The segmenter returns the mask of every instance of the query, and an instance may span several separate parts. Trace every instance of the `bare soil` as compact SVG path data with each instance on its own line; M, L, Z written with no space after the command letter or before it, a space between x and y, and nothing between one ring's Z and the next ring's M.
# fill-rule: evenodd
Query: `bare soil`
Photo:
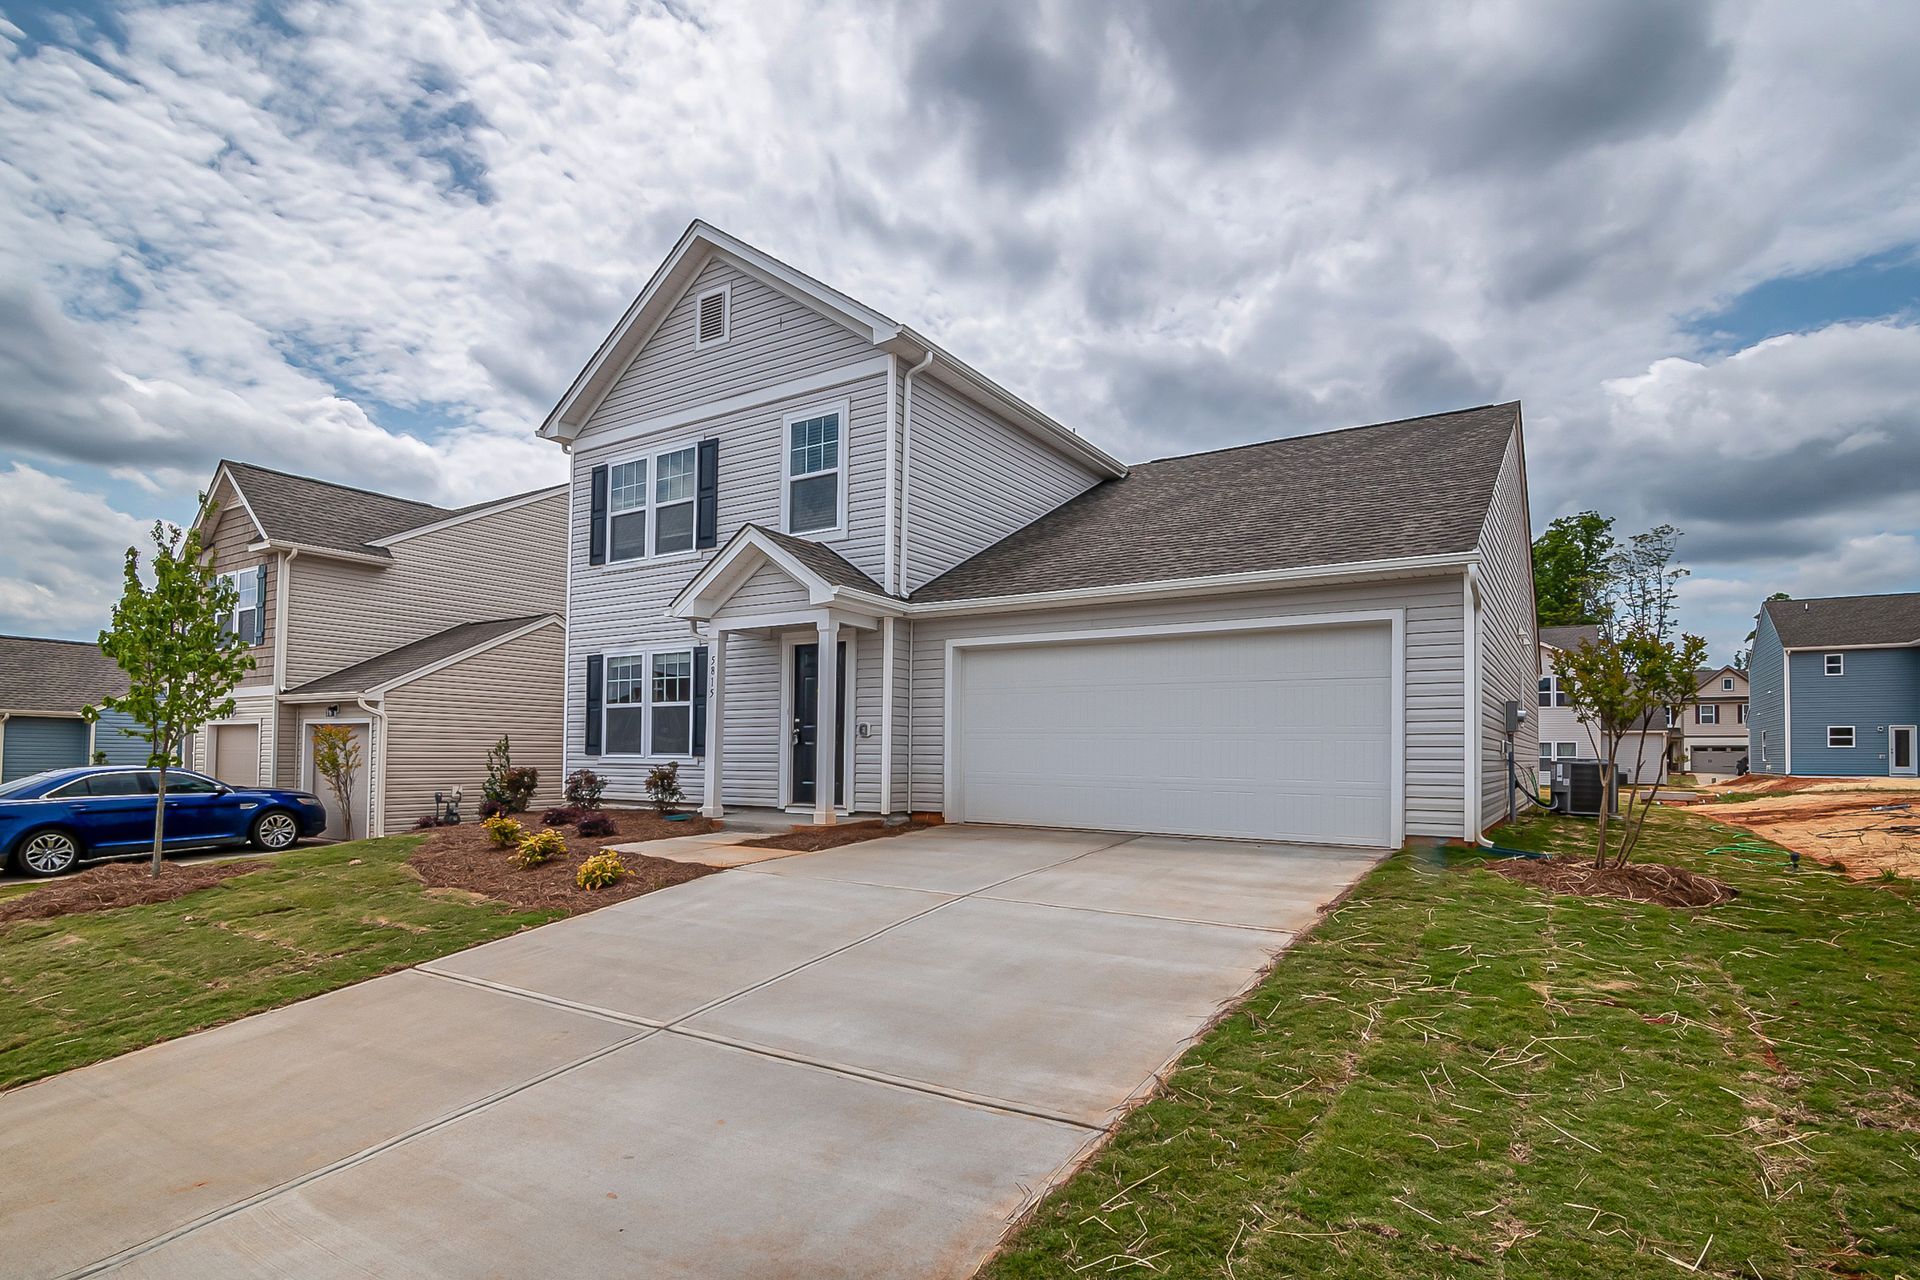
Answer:
M1804 784L1789 788L1769 787L1756 799L1707 805L1701 812L1715 820L1738 826L1825 866L1837 865L1852 879L1869 879L1886 872L1909 878L1920 878L1920 793L1912 790L1850 791L1815 789L1824 779L1778 779L1769 781ZM1750 794L1763 788L1735 784L1730 790Z
M143 859L139 861L110 862L50 880L28 892L0 901L0 924L165 902L214 885L234 876L274 866L272 859L256 859L187 865L163 864L159 877L152 876L150 863Z
M1551 893L1593 897L1612 897L1673 907L1695 908L1716 906L1732 900L1739 892L1725 883L1679 867L1656 863L1632 863L1620 868L1595 869L1590 858L1557 857L1548 859L1505 859L1482 864L1486 870Z
M741 842L741 847L774 849L802 852L816 852L874 839L900 835L940 823L941 819L938 814L916 815L907 823L889 825L879 819L827 826L805 825L794 827L790 833Z
M525 908L578 912L591 910L710 874L720 868L623 852L620 856L629 873L611 887L581 890L574 881L580 863L607 846L712 832L721 824L697 815L685 821L669 822L649 810L604 809L600 812L615 822L615 835L582 838L573 827L542 828L537 813L517 816L530 833L548 829L559 831L567 840L567 853L537 867L521 868L510 859L511 850L497 848L477 821L435 829L407 861L428 886L466 891Z

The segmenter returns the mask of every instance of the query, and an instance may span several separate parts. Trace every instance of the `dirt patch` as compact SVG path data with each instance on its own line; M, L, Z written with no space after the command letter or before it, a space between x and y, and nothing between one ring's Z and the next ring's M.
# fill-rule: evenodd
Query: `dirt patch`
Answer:
M522 908L582 912L711 874L719 868L628 853L620 854L629 874L610 887L583 891L574 882L579 864L606 846L711 832L722 825L697 815L685 821L669 822L649 810L600 810L616 824L614 835L582 838L573 827L556 828L567 840L567 853L537 867L521 868L512 863L509 850L497 848L477 822L436 829L407 860L425 883L433 888L477 894ZM518 816L530 832L542 830L538 814Z
M900 835L940 823L940 815L915 815L909 823L889 825L879 819L826 826L796 826L790 833L741 842L741 847L774 849L803 852L816 852L874 839Z
M1738 826L1823 865L1838 865L1853 879L1871 879L1885 872L1920 879L1920 794L1896 791L1835 792L1800 788L1792 792L1769 791L1756 799L1712 805L1710 812L1714 820Z
M0 901L0 924L165 902L210 887L234 876L271 867L272 860L248 859L239 861L185 865L163 864L159 877L152 876L150 862L111 862L49 881L24 894Z
M1719 881L1672 865L1653 863L1632 863L1620 868L1596 869L1588 857L1537 859L1506 859L1479 864L1486 870L1552 893L1593 897L1612 897L1672 907L1708 907L1723 904L1737 896L1739 891Z

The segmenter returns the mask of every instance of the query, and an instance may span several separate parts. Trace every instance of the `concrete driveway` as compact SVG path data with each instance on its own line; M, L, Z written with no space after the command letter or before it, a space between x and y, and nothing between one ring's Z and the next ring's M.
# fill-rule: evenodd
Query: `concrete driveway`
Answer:
M1367 852L1076 832L952 826L729 871L0 1095L0 1150L10 1183L0 1242L9 1275L402 1276L896 1277L969 1275L1022 1208L1074 1163L1211 1017L1379 855Z

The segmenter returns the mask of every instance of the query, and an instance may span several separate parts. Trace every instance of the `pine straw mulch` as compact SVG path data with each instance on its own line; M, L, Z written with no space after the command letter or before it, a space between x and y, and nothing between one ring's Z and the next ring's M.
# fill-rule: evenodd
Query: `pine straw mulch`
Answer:
M615 835L582 838L573 827L552 828L567 837L568 853L536 867L521 868L512 861L510 849L496 848L478 821L434 829L407 862L428 886L468 892L526 909L560 910L571 914L591 910L705 876L720 868L622 852L620 856L629 873L610 887L588 890L576 886L575 875L580 863L606 846L711 832L721 825L697 814L685 821L669 822L649 810L604 809L599 812L615 821ZM542 830L539 812L515 815L530 833Z
M824 826L809 825L795 826L789 833L741 842L741 847L773 849L802 852L818 852L868 840L895 836L940 824L942 817L937 814L915 814L909 822L890 825L881 820L868 820Z
M1550 893L1589 897L1610 897L1680 908L1700 908L1721 905L1737 897L1740 891L1722 882L1676 866L1657 863L1630 863L1623 867L1595 868L1591 856L1538 859L1503 859L1480 864L1487 870Z
M163 864L159 877L153 877L149 860L109 862L51 880L23 894L0 901L0 924L166 902L209 887L231 877L273 866L273 859L250 858L236 861L195 863L189 865Z

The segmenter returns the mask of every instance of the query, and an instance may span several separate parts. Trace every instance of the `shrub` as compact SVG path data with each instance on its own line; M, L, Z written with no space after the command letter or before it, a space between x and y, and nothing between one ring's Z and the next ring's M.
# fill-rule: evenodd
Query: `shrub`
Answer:
M547 829L527 836L521 840L512 857L519 866L526 868L541 865L567 852L566 838L557 830Z
M541 818L542 825L549 827L557 827L571 825L578 822L583 815L579 809L568 807L555 807L544 812Z
M678 779L678 762L670 762L653 768L646 777L645 788L657 812L664 815L672 811L679 801L685 797Z
M508 814L508 809L504 802L491 799L484 801L480 809L480 816L483 820Z
M512 767L510 756L510 745L507 737L503 736L488 752L483 793L488 805L498 805L505 810L508 800L505 785L506 774ZM483 816L491 816L483 806Z
M505 800L509 811L519 813L527 810L538 787L539 771L532 767L515 767L508 770L504 780Z
M413 830L427 830L437 828L440 824L439 819L434 814L425 814L418 817L413 824Z
M584 810L595 810L600 808L606 781L592 770L583 768L566 775L563 792L567 805Z
M576 871L576 885L582 889L597 889L611 886L628 873L617 852L608 850L587 858Z
M614 835L617 829L612 818L602 813L594 813L583 817L577 824L577 833L584 837L600 837Z
M522 824L503 813L497 813L483 820L481 825L497 848L505 848L518 844L526 837L526 831Z

